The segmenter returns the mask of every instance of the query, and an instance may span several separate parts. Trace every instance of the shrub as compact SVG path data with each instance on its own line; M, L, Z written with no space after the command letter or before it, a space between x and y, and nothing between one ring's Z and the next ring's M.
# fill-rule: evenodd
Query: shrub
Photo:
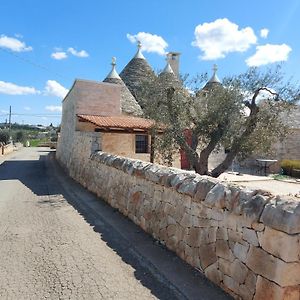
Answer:
M2 143L7 144L9 141L9 132L6 130L0 130L0 143Z
M281 163L281 167L285 175L293 176L297 177L294 175L298 174L298 172L294 170L300 170L300 160L283 160Z

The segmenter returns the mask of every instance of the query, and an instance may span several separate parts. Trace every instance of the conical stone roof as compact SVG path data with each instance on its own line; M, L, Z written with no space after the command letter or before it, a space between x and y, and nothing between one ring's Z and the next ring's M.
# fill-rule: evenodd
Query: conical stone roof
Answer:
M138 96L140 90L143 83L153 79L155 75L152 69L146 60L141 51L141 46L139 42L138 46L138 50L136 54L125 67L120 74L120 76L123 81L137 101L139 101Z
M222 84L216 73L218 69L216 64L214 64L213 69L213 74L209 81L206 83L203 89L205 90L209 90L215 87L216 86L222 86Z
M116 64L116 59L113 57L111 65L112 65L112 69L111 71L103 81L104 82L110 83L117 84L122 86L121 91L121 109L122 113L129 115L140 116L143 114L142 110L140 106L127 87L121 78L118 74L115 68Z
M181 83L173 71L168 60L167 59L167 63L163 71L159 74L159 78L165 87L171 87L178 88L182 86Z

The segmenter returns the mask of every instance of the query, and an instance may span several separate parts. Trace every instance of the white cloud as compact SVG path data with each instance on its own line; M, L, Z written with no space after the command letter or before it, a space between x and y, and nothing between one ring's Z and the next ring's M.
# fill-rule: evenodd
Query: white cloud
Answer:
M216 59L223 58L230 52L243 52L247 50L251 45L256 43L257 38L252 28L248 27L240 29L237 24L233 23L226 18L222 19L218 19L213 22L209 23L205 23L198 25L195 29L195 39L192 43L192 46L198 47L204 54L200 58L204 60L212 60Z
M18 52L31 51L33 48L29 46L26 46L26 44L18 39L14 37L9 37L5 35L1 35L0 38L0 46L1 48L5 48L15 52Z
M7 110L0 110L1 113L5 114L9 114L9 111Z
M23 108L25 109L23 110L30 111L31 109L31 108L27 106Z
M66 50L73 55L78 57L85 58L83 57L87 57L90 55L87 53L88 52L84 50L78 51L71 47Z
M265 28L264 28L260 30L260 36L263 38L267 38L269 33L269 29Z
M265 44L267 45L257 46L256 48L256 52L253 56L249 57L246 61L246 64L251 67L264 65L277 62L286 61L290 52L292 49L288 45L284 44L279 45L269 44Z
M58 106L50 105L51 106L47 106L44 108L48 111L55 112L62 112L62 106Z
M49 96L56 96L60 98L64 98L68 92L68 89L67 89L57 82L58 81L52 80L48 80L46 83L45 90L45 94Z
M61 51L57 52L55 52L51 54L51 57L54 59L59 60L66 59L68 57L66 53L67 52Z
M160 36L153 34L142 32L140 32L135 35L127 34L127 37L131 43L135 43L138 41L140 41L142 45L142 50L146 52L150 52L159 54L160 55L165 55L166 51L165 50L168 46L167 42Z
M0 81L0 92L1 94L14 95L22 95L35 94L39 94L40 92L33 87L19 86L13 83L8 82Z

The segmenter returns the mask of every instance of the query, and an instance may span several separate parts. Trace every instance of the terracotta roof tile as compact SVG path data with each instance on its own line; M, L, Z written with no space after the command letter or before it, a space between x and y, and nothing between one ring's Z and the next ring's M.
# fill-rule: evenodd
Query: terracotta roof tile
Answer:
M154 121L152 120L141 118L125 116L106 116L78 114L77 116L82 120L84 120L94 124L95 125L102 128L109 128L130 129L139 129L144 130L149 129L154 125Z

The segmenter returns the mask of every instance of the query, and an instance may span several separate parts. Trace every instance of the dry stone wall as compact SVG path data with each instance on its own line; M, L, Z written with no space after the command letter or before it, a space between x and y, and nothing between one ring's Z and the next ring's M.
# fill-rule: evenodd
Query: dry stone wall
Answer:
M77 152L69 166L71 176L132 220L150 234L176 253L184 260L202 272L212 281L237 299L287 299L300 300L300 202L288 197L276 197L264 191L243 189L239 187L222 183L216 179L140 161L100 152L91 155L87 152L88 148L82 140Z

